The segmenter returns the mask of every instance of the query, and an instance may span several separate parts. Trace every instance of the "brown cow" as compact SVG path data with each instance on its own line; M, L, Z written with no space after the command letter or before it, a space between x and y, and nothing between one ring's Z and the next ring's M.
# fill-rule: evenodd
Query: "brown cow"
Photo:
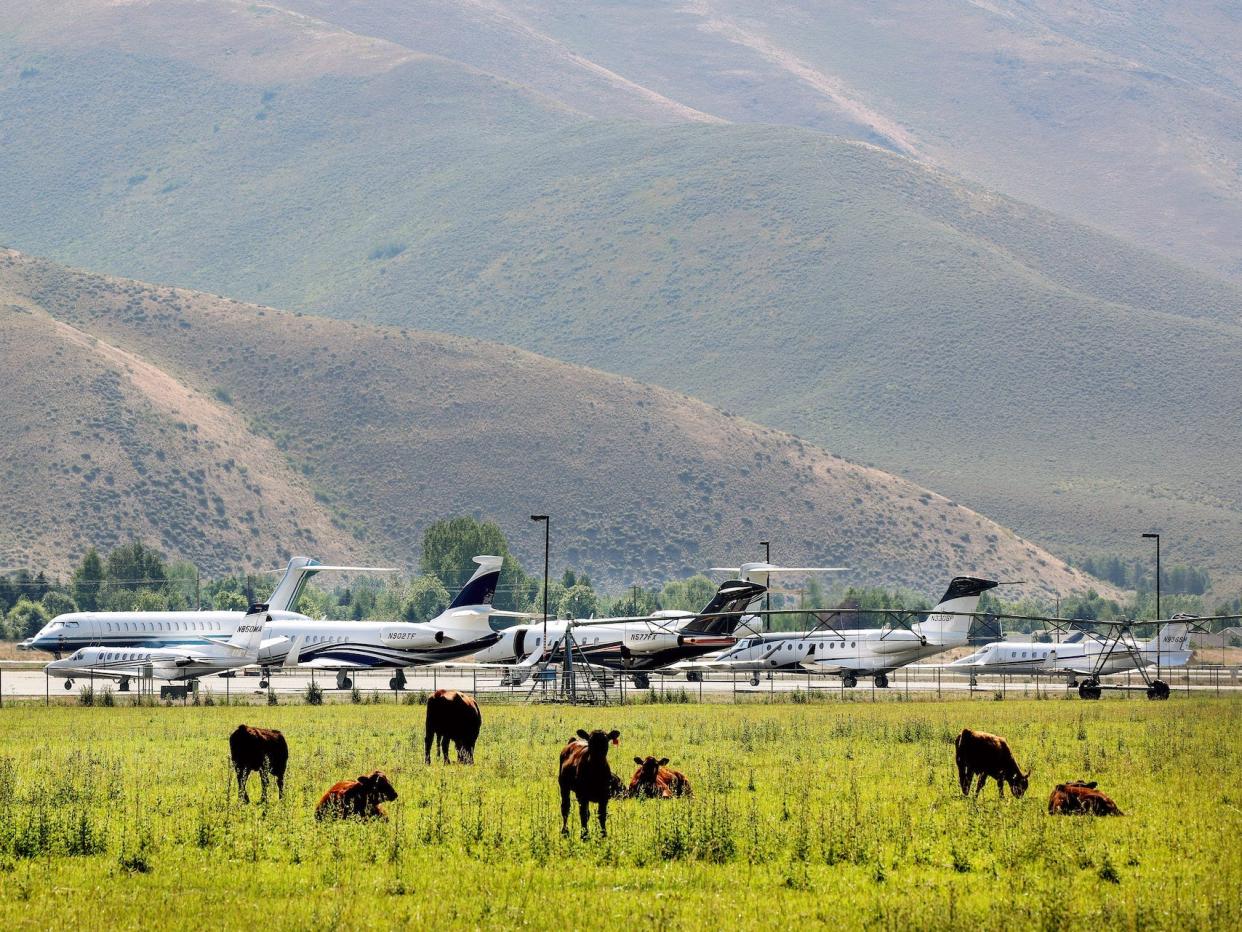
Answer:
M633 758L638 766L633 776L628 789L628 796L635 798L655 798L692 797L693 794L687 778L681 772L667 768L668 758L656 759L650 756L645 759L638 757Z
M599 729L588 733L581 728L561 752L558 779L561 795L562 833L567 834L571 792L577 795L583 839L589 836L589 803L596 803L602 838L607 836L606 824L607 807L614 785L614 777L608 763L607 756L610 743L618 744L620 732L616 730L606 733Z
M960 785L964 795L968 795L972 778L978 774L978 783L975 795L980 793L988 776L997 781L1000 797L1004 796L1004 785L1007 780L1015 798L1020 798L1028 789L1030 770L1022 774L1005 739L996 735L964 729L955 740L957 765Z
M1057 785L1049 800L1049 814L1087 814L1103 816L1112 815L1120 816L1124 814L1109 797L1096 789L1097 782L1074 781L1069 783Z
M240 800L244 803L249 803L246 783L251 772L258 771L261 779L261 802L266 802L269 774L275 776L279 795L283 799L283 785L288 759L288 747L283 734L279 731L247 726L242 723L229 737L231 757L238 783Z
M316 819L333 818L387 818L381 803L397 799L397 793L384 773L376 771L371 774L359 776L356 780L339 781L326 792L317 804L315 811Z
M440 689L428 698L426 705L425 738L425 763L430 764L433 741L438 737L438 747L445 763L449 763L448 753L450 740L456 744L458 762L472 765L474 758L474 749L481 727L481 715L477 702L468 694L452 690Z

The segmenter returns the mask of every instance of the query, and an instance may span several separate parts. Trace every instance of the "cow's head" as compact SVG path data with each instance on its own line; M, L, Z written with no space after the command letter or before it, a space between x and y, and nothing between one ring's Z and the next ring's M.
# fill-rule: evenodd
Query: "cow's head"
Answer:
M398 798L398 794L385 774L378 770L369 775L359 776L357 781L364 791L368 799L375 803L394 800Z
M607 756L609 744L619 744L620 733L617 729L607 733L601 730L595 730L589 733L583 729L579 729L576 735L587 743L589 752L593 755Z
M1009 779L1010 788L1012 793L1015 798L1019 798L1024 795L1029 786L1029 778L1031 771L1030 769L1024 774L1019 770L1015 770Z
M634 759L635 763L641 768L640 781L646 783L654 783L657 779L660 768L668 765L670 759L664 758L658 760L651 756L644 759L636 756Z

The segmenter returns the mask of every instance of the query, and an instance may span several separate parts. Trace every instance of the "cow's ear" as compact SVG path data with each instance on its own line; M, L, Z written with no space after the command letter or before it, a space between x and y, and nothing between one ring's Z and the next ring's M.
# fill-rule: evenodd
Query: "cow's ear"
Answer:
M659 760L659 766L666 766L670 763L670 759L666 757Z
M368 775L361 775L357 778L357 782L361 785L365 786L370 784L372 781L372 777Z
M619 743L620 734L619 730L612 730L608 736L609 740L613 742L614 744Z
M1085 784L1086 788L1095 789L1098 785L1098 781L1092 781Z
M634 759L635 763L640 766L644 766L644 761L641 757L635 756Z
M576 733L579 738L585 740L589 739L589 734L583 729L578 729Z
M1055 788L1054 792L1063 792L1067 789L1065 784L1058 784Z
M1028 771L1023 775L1024 779L1030 780L1029 779L1029 778L1031 774L1033 767L1032 769L1028 769Z

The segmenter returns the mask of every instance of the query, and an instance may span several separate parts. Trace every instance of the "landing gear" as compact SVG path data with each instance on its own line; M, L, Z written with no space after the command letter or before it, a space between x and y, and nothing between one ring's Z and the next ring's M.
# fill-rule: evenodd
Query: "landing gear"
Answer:
M847 688L855 688L857 685L857 678L854 674L850 673L843 676L843 685Z
M258 685L259 689L268 689L270 684L270 680L265 676L261 678Z
M1157 679L1151 681L1147 688L1147 698L1151 700L1168 700L1170 693L1170 689L1167 683L1161 680Z
M1102 689L1097 681L1083 681L1078 688L1080 697L1085 700L1097 700L1101 698L1102 694Z
M403 670L397 669L389 681L389 688L395 691L404 690L406 686L406 678Z
M352 681L348 675L347 672L342 670L337 672L336 677L336 688L342 690L350 689L353 685Z
M889 682L887 675L884 673L879 673L874 676L873 681L875 688L888 688Z
M760 684L760 675L758 671L756 671L751 674L749 682L752 687L758 687Z
M650 689L650 681L648 673L637 672L633 674L633 681L635 689Z
M687 677L687 681L693 683L702 681L702 673L695 671L688 671L686 675Z
M119 681L118 688L118 692L128 692L130 689L130 677L126 676L122 676Z
M73 688L73 680L67 678L64 682L64 689L67 691Z

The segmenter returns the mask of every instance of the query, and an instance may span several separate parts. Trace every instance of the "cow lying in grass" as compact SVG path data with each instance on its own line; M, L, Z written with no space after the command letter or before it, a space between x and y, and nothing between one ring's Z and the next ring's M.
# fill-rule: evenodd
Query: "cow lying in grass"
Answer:
M607 806L615 787L615 780L607 759L609 745L619 743L620 732L615 730L606 733L599 729L589 733L580 729L561 752L558 779L561 797L562 833L567 835L571 793L577 796L582 836L585 840L589 834L589 804L596 803L602 838L606 836Z
M376 771L371 774L360 776L355 780L341 781L333 785L320 800L315 811L316 819L335 818L387 819L381 803L397 799L397 793L384 773Z
M638 757L633 758L638 766L633 776L628 789L627 795L632 798L670 798L693 795L688 779L681 772L667 768L669 758L656 759L650 756L645 759Z
M1005 739L996 735L964 729L955 740L956 751L955 755L961 789L964 795L969 795L969 788L973 778L977 775L978 779L975 795L979 795L988 776L997 781L1000 797L1004 797L1004 785L1008 781L1013 796L1018 799L1025 793L1029 785L1030 769L1024 774L1019 767Z
M289 754L286 740L280 731L254 727L243 724L237 727L229 738L231 758L237 779L240 799L244 804L249 802L246 784L251 772L258 771L261 779L261 801L266 801L268 788L269 774L275 777L279 795L283 799L283 783Z
M1093 781L1088 783L1079 781L1057 785L1049 800L1049 814L1087 814L1103 816L1112 815L1120 816L1124 814L1109 797L1096 789L1097 783Z

